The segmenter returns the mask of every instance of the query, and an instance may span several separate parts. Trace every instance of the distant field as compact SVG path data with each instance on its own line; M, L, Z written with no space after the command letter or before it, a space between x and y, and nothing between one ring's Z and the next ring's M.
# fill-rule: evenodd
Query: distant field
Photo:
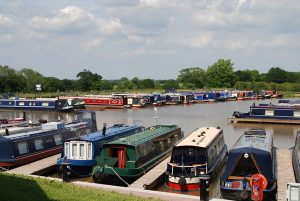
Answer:
M11 175L13 174L0 173L0 200L3 201L74 201L97 201L101 200L106 201L152 201L156 200L159 201L158 199L146 198L142 198L137 196L121 194L119 193L100 190L90 189L86 189L67 183L60 182L46 179L29 177L30 176Z

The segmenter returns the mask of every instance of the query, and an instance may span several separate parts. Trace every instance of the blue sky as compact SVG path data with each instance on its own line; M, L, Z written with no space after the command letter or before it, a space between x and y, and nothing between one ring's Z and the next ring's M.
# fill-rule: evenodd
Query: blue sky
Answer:
M0 0L0 64L12 66L18 70L25 68L31 68L47 76L72 79L76 78L76 74L84 69L100 74L105 79L118 79L122 77L132 78L136 76L140 78L165 79L176 78L180 69L190 67L201 67L205 69L220 58L231 59L234 64L235 70L254 69L265 72L271 67L278 66L288 71L299 71L300 61L299 57L300 43L300 1L284 0L165 0L75 0L71 1L63 0L58 1L48 0L39 1L33 0Z

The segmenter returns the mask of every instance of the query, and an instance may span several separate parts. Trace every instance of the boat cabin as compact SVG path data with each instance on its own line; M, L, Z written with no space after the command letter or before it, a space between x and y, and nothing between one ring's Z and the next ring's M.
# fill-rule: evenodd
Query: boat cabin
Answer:
M168 187L174 190L179 190L184 191L195 190L199 189L200 177L204 175L210 177L212 173L216 171L224 159L227 154L227 147L224 142L223 130L219 128L211 127L205 127L197 129L190 134L180 142L173 148L172 153L171 159L167 166L166 174L167 176L167 183Z

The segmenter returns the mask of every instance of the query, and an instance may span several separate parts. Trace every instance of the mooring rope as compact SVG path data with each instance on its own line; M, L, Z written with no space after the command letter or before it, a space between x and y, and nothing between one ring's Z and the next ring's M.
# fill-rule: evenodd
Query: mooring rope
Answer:
M130 184L128 183L122 178L121 177L112 167L108 166L105 164L105 165L106 168L110 168L120 180L124 182L127 186L130 186Z

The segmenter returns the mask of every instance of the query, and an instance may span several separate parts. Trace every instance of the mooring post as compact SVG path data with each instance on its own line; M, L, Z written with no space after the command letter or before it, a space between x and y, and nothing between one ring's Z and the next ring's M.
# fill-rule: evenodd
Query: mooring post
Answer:
M200 178L200 201L208 201L209 199L209 182L210 176L208 175L201 175Z
M70 180L70 173L71 175L70 168L70 163L63 163L62 166L62 178L64 182L69 182Z

